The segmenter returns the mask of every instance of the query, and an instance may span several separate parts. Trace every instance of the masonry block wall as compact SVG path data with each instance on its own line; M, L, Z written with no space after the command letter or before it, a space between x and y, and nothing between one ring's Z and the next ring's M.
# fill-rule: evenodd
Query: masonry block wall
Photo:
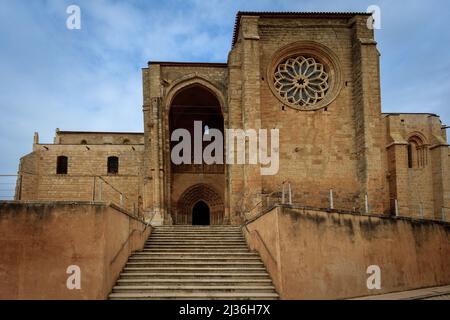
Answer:
M18 184L16 192L16 200L69 201L109 201L131 210L137 211L140 204L140 174L142 166L143 144L130 144L139 142L139 138L134 135L123 135L119 138L111 134L86 134L65 136L64 133L57 133L55 140L56 144L35 144L32 153L21 159ZM118 174L108 174L107 167L108 157L117 157L119 162ZM57 174L57 159L60 155L68 158L67 174ZM112 144L120 141L123 144Z
M384 199L380 201L373 201L371 205L373 212L382 213L386 211L387 203L386 183L383 178L384 166L383 156L378 54L372 30L363 30L367 17L340 17L290 16L278 17L262 15L258 17L241 17L239 33L233 49L232 62L236 64L236 56L240 56L242 72L242 116L244 128L253 124L256 130L260 127L268 129L276 128L280 129L280 172L275 176L263 176L261 186L251 184L252 198L257 198L255 193L269 194L280 189L282 183L287 180L292 184L295 200L311 206L323 206L327 203L330 189L334 189L336 206L345 209L362 210L365 194L370 194L373 199ZM280 102L270 89L270 74L274 58L281 49L292 46L292 52L306 47L316 46L319 50L324 47L337 57L341 87L335 100L321 110L307 111L295 110ZM254 180L258 175L251 171ZM249 172L250 165L243 169Z
M442 213L449 205L450 200L448 186L449 181L448 168L448 146L446 140L445 130L438 116L431 114L385 114L384 119L387 130L387 147L389 167L388 172L391 199L397 199L399 214L408 216L423 217L430 219L442 219Z

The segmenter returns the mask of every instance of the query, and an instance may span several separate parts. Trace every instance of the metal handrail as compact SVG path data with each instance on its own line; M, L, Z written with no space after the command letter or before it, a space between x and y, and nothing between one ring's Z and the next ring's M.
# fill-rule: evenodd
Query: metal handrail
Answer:
M95 196L96 192L96 180L97 178L107 185L115 192L119 194L120 198L120 206L123 206L124 199L134 202L133 203L134 208L136 208L136 203L131 200L126 194L107 181L103 176L94 174L86 175L60 175L54 174L40 175L32 172L22 171L17 174L0 174L0 178L3 177L18 177L21 181L17 180L10 185L15 184L15 190L10 189L16 194L10 197L16 197L21 201L22 187L22 178L24 175L43 176L47 176L45 177L52 176L64 177L77 178L94 178L93 187L92 201L97 201ZM139 209L139 203L138 205L138 211ZM16 189L19 188L19 190Z

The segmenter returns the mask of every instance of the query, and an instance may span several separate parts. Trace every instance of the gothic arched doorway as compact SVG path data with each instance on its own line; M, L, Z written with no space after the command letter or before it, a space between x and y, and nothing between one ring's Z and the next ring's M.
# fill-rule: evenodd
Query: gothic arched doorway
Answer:
M205 202L201 201L198 201L194 206L192 210L192 225L210 225L210 211L209 207Z
M187 189L180 197L177 203L177 208L176 213L172 216L174 224L195 225L218 225L223 224L224 216L224 204L223 199L217 191L212 186L205 184L196 184Z

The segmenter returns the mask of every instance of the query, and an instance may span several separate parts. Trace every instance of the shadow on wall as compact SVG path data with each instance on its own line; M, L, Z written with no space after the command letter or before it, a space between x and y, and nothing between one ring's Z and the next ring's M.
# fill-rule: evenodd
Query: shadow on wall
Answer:
M0 299L56 299L60 300L79 299L106 299L131 253L142 248L151 231L151 227L115 206L97 203L37 202L20 203L16 202L0 202L0 289ZM66 273L69 266L76 266L80 268L81 290L67 288L67 279L72 275Z
M280 207L276 208L248 224L244 229L245 236L251 248L259 252L282 299L342 299L450 284L450 224L436 221L422 221L406 218L399 218L333 213ZM369 290L366 283L371 274L366 274L369 266L379 266L381 270L381 290Z

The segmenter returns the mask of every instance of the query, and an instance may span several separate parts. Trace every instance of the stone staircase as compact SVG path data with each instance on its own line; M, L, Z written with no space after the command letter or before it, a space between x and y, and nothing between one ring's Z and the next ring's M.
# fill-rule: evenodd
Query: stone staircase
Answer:
M132 255L129 259L109 297L114 300L125 299L219 299L245 300L252 299L263 300L278 299L278 295L275 290L269 275L257 253L250 252L239 226L161 226L154 229L143 250Z

